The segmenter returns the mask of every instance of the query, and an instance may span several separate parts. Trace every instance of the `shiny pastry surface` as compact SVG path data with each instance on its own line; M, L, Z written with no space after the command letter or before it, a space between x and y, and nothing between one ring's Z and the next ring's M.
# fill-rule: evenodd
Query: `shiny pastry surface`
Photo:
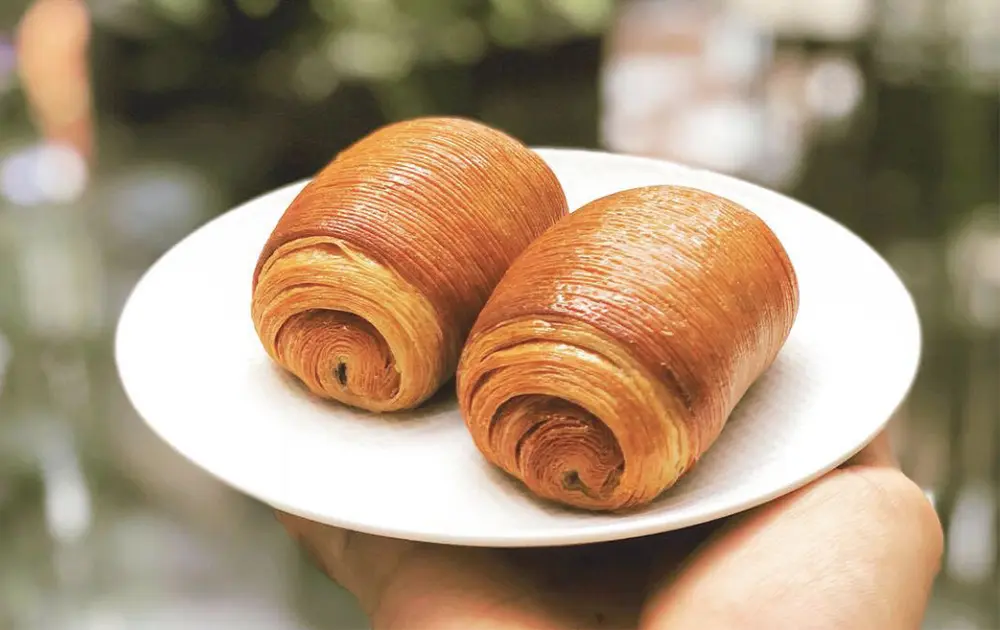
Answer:
M421 118L382 127L342 152L309 183L284 213L264 247L253 275L252 317L259 338L272 359L299 378L314 394L370 411L394 411L417 407L453 375L463 342L482 307L507 268L529 244L567 213L566 199L557 178L539 156L508 135L476 122L455 118Z
M522 481L535 495L580 508L604 512L647 505L689 471L717 438L732 410L753 382L771 365L790 333L798 307L798 285L791 262L775 235L755 214L723 198L691 188L656 186L628 190L598 199L565 218L530 246L504 277L480 315L465 346L458 372L458 395L461 411L476 445L486 459Z

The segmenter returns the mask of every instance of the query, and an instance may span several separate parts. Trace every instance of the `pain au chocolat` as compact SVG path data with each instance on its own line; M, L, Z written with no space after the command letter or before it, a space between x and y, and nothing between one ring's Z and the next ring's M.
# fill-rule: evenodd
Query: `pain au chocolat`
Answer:
M565 218L528 247L509 270L478 317L461 357L457 383L460 409L478 450L491 462L524 483L535 495L571 506L600 512L647 505L689 471L718 437L731 412L752 383L771 365L788 337L797 313L799 297L796 275L782 244L758 216L737 204L708 192L671 185L632 189L598 199Z
M420 118L382 127L343 151L308 184L286 210L264 247L253 275L252 317L258 336L270 357L297 377L316 395L370 411L395 411L418 407L452 377L465 339L482 306L512 262L534 240L568 212L565 195L555 175L537 154L502 132L476 122L457 118Z

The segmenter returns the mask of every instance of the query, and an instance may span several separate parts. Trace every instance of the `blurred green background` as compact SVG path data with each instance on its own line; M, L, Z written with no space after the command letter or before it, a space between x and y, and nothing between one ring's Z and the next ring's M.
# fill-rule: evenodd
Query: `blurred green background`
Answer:
M172 244L214 215L269 189L313 173L345 145L387 121L431 113L473 116L537 145L594 147L666 158L727 172L788 192L840 220L876 247L894 266L917 299L924 327L924 359L918 382L893 427L905 469L931 496L947 528L947 556L924 627L954 630L1000 630L1000 199L1000 4L994 0L726 0L708 1L516 0L5 0L0 6L0 629L363 628L366 624L349 598L306 565L263 508L206 477L150 435L122 395L111 357L111 338L119 310L139 274Z

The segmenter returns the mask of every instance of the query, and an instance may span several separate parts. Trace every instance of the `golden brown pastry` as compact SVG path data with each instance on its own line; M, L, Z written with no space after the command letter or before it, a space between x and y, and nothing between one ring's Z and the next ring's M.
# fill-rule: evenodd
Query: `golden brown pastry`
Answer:
M554 174L538 155L507 135L476 122L453 118L422 118L383 127L342 152L310 182L286 210L263 249L253 277L252 318L263 346L275 361L297 376L315 394L371 411L392 411L418 407L452 376L466 335L499 279L525 247L568 212L566 198Z
M458 370L458 403L476 445L488 460L522 481L536 495L579 508L608 511L648 504L687 472L715 441L734 407L755 379L772 363L789 334L798 309L798 287L793 267L777 238L758 216L730 201L702 191L665 185L624 191L596 200L566 218L532 244L510 269L482 311L467 341Z

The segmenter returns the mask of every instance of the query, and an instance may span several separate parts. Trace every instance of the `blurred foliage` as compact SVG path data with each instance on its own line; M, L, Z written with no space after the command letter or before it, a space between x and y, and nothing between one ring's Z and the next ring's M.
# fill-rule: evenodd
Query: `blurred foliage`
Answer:
M93 55L96 101L102 127L102 153L147 157L188 152L199 168L231 182L240 196L311 173L339 148L386 121L432 113L473 116L512 132L531 144L596 146L597 86L601 34L612 20L614 0L96 0L91 3L96 27Z

